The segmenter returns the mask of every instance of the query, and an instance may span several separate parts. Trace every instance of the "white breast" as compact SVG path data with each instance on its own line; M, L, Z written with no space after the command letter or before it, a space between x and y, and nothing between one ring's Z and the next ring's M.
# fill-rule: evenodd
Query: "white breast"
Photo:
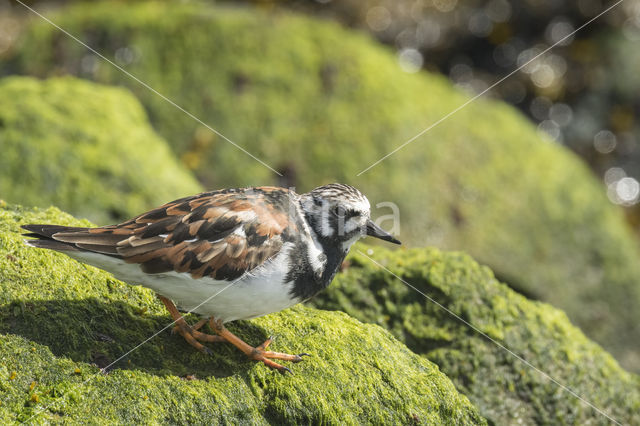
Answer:
M290 307L302 301L290 295L294 282L285 282L289 267L289 254L293 247L292 243L286 243L278 255L258 268L234 281L219 281L208 277L194 279L187 273L171 272L155 274L145 274L138 265L128 263L114 257L88 252L68 252L67 254L80 261L110 272L117 278L130 284L137 284L147 287L172 300L185 312L193 312L207 317L212 316L225 322L258 317Z

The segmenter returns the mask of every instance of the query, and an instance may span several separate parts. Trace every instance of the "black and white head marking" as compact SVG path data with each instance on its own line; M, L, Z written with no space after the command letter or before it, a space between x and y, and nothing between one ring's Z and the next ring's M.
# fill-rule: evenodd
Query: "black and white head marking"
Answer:
M351 186L343 184L329 184L315 189L302 198L302 206L308 221L319 238L333 242L334 248L339 248L345 251L356 241L363 236L366 224L370 217L370 204L367 198L358 190Z

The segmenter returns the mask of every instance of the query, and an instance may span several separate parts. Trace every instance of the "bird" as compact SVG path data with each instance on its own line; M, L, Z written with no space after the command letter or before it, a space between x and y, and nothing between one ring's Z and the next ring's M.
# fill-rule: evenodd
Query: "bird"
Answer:
M227 322L254 318L282 310L309 299L328 286L334 278L351 246L362 237L369 236L396 244L401 242L377 225L370 217L370 203L364 194L349 184L334 183L318 187L306 193L298 194L292 189L268 186L215 190L175 200L119 224L99 227L74 227L46 224L22 224L28 246L61 252L74 259L106 271L122 281L152 289L166 307L175 323L174 331L182 335L189 344L204 353L213 353L203 342L227 342L233 344L250 358L283 373L292 371L273 360L299 362L306 353L292 355L268 350L272 337L254 348L225 328ZM202 318L191 327L185 320L180 311L196 314ZM199 330L207 323L215 334L208 334Z

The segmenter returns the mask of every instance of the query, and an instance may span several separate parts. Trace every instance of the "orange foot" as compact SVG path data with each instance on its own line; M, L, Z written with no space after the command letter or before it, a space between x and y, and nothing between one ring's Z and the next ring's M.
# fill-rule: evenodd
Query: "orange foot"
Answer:
M221 337L202 333L197 330L207 322L207 318L200 321L192 327L188 325L174 304L171 300L162 296L158 295L159 299L162 301L174 320L176 324L172 331L181 334L188 343L200 351L207 354L212 354L212 350L201 344L198 340L205 342L222 342L227 341Z
M266 350L274 338L271 337L255 348L247 344L224 327L223 322L212 317L208 319L203 319L192 326L188 325L174 304L171 300L162 296L158 295L159 299L162 301L176 323L173 332L177 332L183 336L187 342L203 353L212 354L211 350L199 342L229 342L245 353L249 358L263 363L269 367L277 370L282 373L291 372L289 368L283 366L270 359L275 359L289 361L296 363L302 361L302 356L310 356L306 353L295 355L270 351ZM206 334L198 331L208 320L211 328L217 335Z
M302 356L310 356L306 353L302 353L297 355L292 355L284 353L275 352L266 350L272 341L272 337L268 338L265 342L255 348L249 345L229 331L224 326L221 320L216 320L212 317L210 320L210 327L221 337L238 348L250 358L263 363L269 367L277 370L282 373L293 373L290 369L279 364L270 359L276 359L290 361L296 363L302 361Z

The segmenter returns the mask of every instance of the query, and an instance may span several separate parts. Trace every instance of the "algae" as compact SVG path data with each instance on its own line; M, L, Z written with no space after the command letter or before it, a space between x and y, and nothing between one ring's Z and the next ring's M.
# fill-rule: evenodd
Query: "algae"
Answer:
M55 78L43 81L27 77L11 77L0 80L0 144L2 151L0 158L0 196L7 201L46 207L52 204L58 205L78 215L106 224L125 219L173 199L199 192L201 188L189 171L177 162L167 144L151 128L141 105L127 89L107 87L71 77Z
M325 309L339 309L362 321L384 326L415 352L433 361L480 410L492 424L611 424L607 418L498 345L502 345L623 424L636 424L640 422L640 377L623 370L614 358L572 325L563 312L544 303L529 300L500 283L489 268L480 265L467 255L459 252L443 252L436 249L414 249L392 252L383 248L358 245L348 258L344 268L330 287L314 299L313 305ZM393 274L418 289L412 289ZM478 332L463 322L470 323Z
M199 3L145 2L123 3L88 2L45 12L51 19L273 167L289 173L279 181L273 173L49 25L36 19L29 22L6 58L7 70L41 76L69 73L100 82L128 86L142 102L158 132L166 138L183 163L209 188L275 183L296 185L303 191L329 181L343 181L361 188L375 204L389 199L399 205L402 220L401 235L403 242L465 251L492 268L502 280L523 293L564 309L575 323L614 354L626 367L640 371L640 252L618 208L610 205L602 185L572 153L539 135L532 124L506 104L478 99L357 179L357 173L470 99L439 75L429 73L403 74L393 53L364 36L331 23L305 18L274 8L222 7ZM374 216L390 213L387 209L374 207Z
M197 352L180 337L165 330L129 354L105 373L98 371L170 323L170 317L150 290L128 285L99 270L74 261L62 254L26 247L22 242L19 224L41 222L88 226L89 222L76 220L55 208L30 210L0 202L0 387L0 422L118 424L146 423L251 424L487 424L467 398L458 393L451 382L433 363L415 354L380 327L361 323L340 312L325 312L306 307L298 307L251 321L240 321L230 324L229 329L256 345L271 333L275 335L274 350L312 353L303 363L291 365L294 375L282 375L248 359L234 347L222 344L211 346L215 354L208 356Z

